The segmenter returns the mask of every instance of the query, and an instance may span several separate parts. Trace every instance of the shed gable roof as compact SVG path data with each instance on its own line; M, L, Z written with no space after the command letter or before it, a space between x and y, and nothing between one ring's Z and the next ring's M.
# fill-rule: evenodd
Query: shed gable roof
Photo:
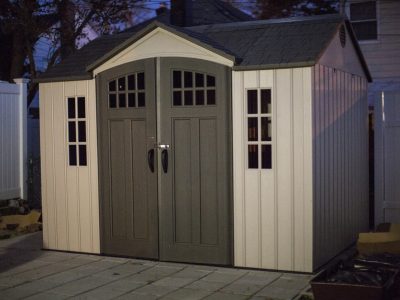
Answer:
M94 76L104 71L117 66L134 61L144 59L158 57L185 57L194 58L211 61L231 67L234 65L235 57L226 53L225 51L209 45L181 32L173 31L168 27L166 27L161 24L153 24L149 28L133 37L132 41L128 40L120 46L87 67L87 71L92 72Z
M315 65L338 31L341 24L345 23L351 36L354 37L350 23L339 15L331 15L327 16L241 22L209 25L186 27L176 27L166 24L161 21L154 21L137 27L135 31L131 30L102 39L98 39L84 47L77 53L53 68L40 77L38 81L53 81L85 79L92 78L92 70L123 50L136 41L156 28L160 27L168 31L229 59L235 62L234 69L243 70L302 67ZM351 38L367 77L370 81L370 74L356 39Z

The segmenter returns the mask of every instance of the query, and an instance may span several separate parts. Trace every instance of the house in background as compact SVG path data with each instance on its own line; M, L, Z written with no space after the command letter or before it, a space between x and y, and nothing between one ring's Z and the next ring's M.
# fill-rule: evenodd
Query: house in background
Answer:
M369 86L369 102L371 106L382 91L400 91L400 1L396 0L378 0L374 1L368 0L347 0L346 9L346 13L350 20L371 73L373 81Z
M117 34L95 40L39 78L44 248L60 250L137 257L167 261L213 264L304 272L313 272L354 242L359 231L368 230L367 83L371 77L349 22L338 15L318 17L259 21L241 21L185 27L186 16L192 15L186 1L177 1L185 10L171 13L171 24L154 20ZM193 5L208 2L194 1Z
M373 106L374 118L374 169L373 173L374 177L374 218L375 224L386 222L400 223L400 187L398 183L400 159L399 160L400 146L399 139L400 133L400 1L394 0L347 0L346 12L350 19L372 75L373 81L369 86L369 104Z

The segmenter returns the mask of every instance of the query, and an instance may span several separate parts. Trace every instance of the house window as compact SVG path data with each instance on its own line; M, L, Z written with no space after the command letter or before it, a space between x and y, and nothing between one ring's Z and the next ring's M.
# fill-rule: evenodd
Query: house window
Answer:
M247 142L248 164L249 169L272 169L272 104L271 89L252 89L247 91Z
M173 106L195 106L216 105L217 100L216 97L216 78L211 75L198 72L185 71L179 70L173 70L172 75L172 102Z
M108 82L108 94L109 108L113 109L120 108L138 108L145 107L146 98L145 95L145 73L139 72L140 73L129 74L125 76L112 80Z
M69 166L87 166L87 143L86 120L86 104L85 97L67 97L67 130L68 136L67 140L68 148L68 162Z
M377 40L377 16L376 1L366 1L368 2L350 3L350 17L352 25L358 40L362 41L371 40Z

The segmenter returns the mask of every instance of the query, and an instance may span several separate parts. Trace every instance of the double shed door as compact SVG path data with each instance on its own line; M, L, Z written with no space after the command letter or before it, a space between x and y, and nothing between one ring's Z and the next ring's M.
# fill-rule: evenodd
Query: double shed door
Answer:
M228 86L229 72L225 67L203 61L179 58L161 58L157 74L156 59L149 59L127 64L104 72L98 77L99 95L99 150L101 213L102 227L101 242L102 252L106 254L185 262L217 264L231 264L232 256L231 238L231 186L229 116ZM159 102L155 99L158 90Z

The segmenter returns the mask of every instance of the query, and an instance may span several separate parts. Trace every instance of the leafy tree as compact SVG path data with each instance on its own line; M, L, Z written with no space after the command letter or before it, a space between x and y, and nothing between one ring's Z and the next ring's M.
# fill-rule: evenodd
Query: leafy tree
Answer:
M304 16L317 15L335 13L339 12L339 4L340 0L257 0L254 8L253 13L257 18L262 19L279 18L283 17Z
M36 49L41 41L45 43L49 53L47 60L47 67L54 65L60 59L67 57L86 41L97 34L107 34L123 28L128 24L132 24L134 17L138 15L140 9L146 8L143 0L10 0L0 0L0 57L7 58L0 60L0 80L10 81L14 78L25 76L35 78L39 72L34 55ZM37 91L37 84L31 83L29 87L28 105L31 102Z

